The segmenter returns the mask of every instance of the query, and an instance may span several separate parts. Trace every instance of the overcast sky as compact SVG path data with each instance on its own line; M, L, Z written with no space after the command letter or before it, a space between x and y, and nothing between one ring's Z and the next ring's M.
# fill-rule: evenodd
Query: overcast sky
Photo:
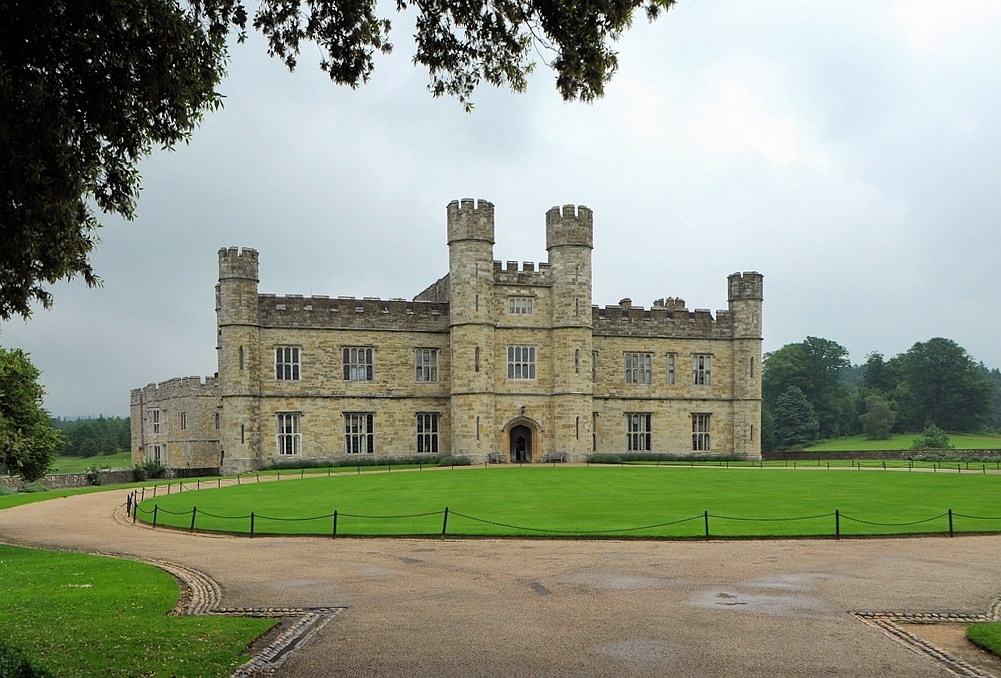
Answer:
M92 262L106 284L95 291L78 282L55 286L55 308L0 325L0 344L26 349L43 373L47 408L56 416L128 414L129 389L175 377L216 372L214 296L219 247L240 245L260 250L261 293L411 297L446 272L445 205L461 197L485 198L496 204L496 260L545 261L544 212L553 205L585 204L594 210L594 304L615 304L624 296L647 308L659 296L681 296L691 308L726 309L726 275L753 269L765 274L764 349L770 351L813 334L842 343L856 363L875 350L890 357L934 336L951 337L989 367L1001 367L1001 296L998 292L1001 208L1001 2L892 1L844 3L681 0L652 26L640 17L620 42L620 68L603 99L590 105L560 101L552 72L541 64L524 95L484 87L475 94L475 112L467 115L455 100L430 98L425 71L413 67L407 17L394 17L395 54L379 58L373 80L358 90L334 87L315 66L319 53L308 45L293 76L268 56L259 35L232 49L224 110L209 114L188 145L155 154L142 164L143 190L135 223L108 218Z

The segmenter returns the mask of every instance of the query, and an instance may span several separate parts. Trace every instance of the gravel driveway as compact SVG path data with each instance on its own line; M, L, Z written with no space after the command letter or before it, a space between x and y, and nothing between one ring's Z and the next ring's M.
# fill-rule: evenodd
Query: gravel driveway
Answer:
M849 613L864 612L985 614L1001 591L1001 536L942 538L672 542L619 541L248 538L194 535L127 524L120 514L127 492L113 491L57 499L0 511L0 538L8 542L91 552L106 552L170 561L207 574L221 586L224 607L342 607L347 608L286 659L278 676L757 676L921 676L978 675L951 670Z

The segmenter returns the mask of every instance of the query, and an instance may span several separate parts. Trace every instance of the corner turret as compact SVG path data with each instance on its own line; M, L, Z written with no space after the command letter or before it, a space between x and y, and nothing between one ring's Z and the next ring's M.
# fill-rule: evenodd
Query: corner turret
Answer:
M453 201L447 205L447 229L448 245L465 240L478 240L494 245L494 208L493 204L485 200L464 199L460 201Z
M584 206L564 205L561 212L559 207L553 207L546 213L546 228L547 250L557 246L571 245L582 246L593 250L593 211Z
M243 248L232 247L219 249L219 280L234 279L243 279L258 282L258 251L251 248Z

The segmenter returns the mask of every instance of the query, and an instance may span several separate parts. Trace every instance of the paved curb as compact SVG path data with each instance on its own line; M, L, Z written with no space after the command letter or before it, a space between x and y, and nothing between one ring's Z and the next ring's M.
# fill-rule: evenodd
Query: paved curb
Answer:
M941 666L951 674L965 678L996 678L993 674L986 672L951 654L920 637L902 628L899 623L915 624L971 623L1001 621L1001 596L991 604L986 614L946 613L869 612L852 612L851 614L863 623L879 630L885 635Z

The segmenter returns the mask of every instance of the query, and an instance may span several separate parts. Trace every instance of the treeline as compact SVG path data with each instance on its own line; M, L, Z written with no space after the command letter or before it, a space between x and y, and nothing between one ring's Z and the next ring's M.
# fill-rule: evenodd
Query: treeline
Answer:
M765 450L782 450L807 446L819 439L862 434L871 439L885 439L896 433L920 432L931 426L954 432L1001 431L1001 371L977 364L963 348L950 339L936 338L914 344L908 351L887 360L879 353L870 354L863 365L851 365L845 348L834 341L808 336L803 342L786 345L764 357L762 379L762 445Z
M131 445L130 432L130 421L128 417L112 417L106 418L102 416L95 419L83 419L71 420L53 419L51 424L61 431L65 442L65 447L62 454L70 456L89 457L104 455L110 455L129 450Z

